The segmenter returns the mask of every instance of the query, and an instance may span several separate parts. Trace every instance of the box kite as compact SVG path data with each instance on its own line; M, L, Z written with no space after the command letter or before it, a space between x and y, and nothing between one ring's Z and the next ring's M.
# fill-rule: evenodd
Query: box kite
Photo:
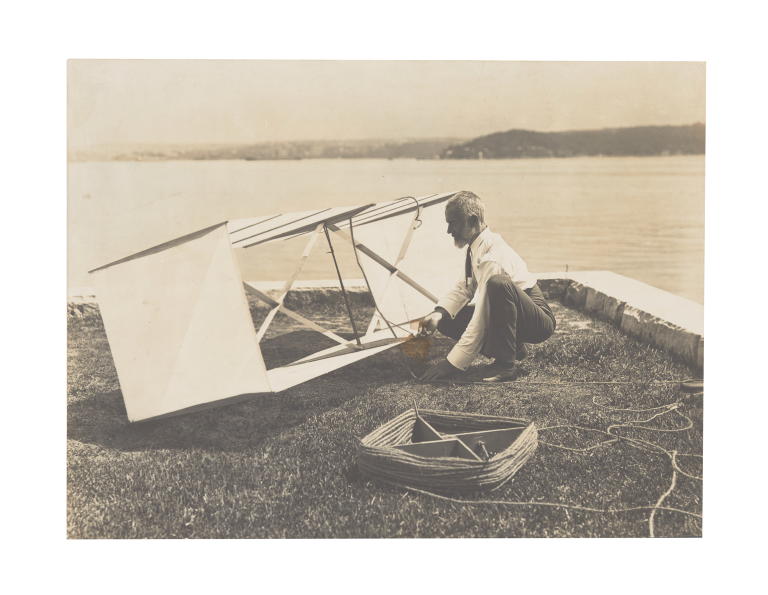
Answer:
M112 262L91 271L102 318L116 368L129 420L138 421L223 403L234 398L281 391L395 346L413 335L416 321L431 310L438 298L462 273L463 254L454 248L445 228L442 205L454 192L417 198L405 197L390 202L225 221ZM312 321L307 315L287 308L284 301L316 243L325 243L339 280L339 299L344 301L355 337L348 340ZM302 236L307 236L307 244L277 298L263 293L256 285L243 280L234 250L252 250L269 243ZM276 314L281 313L338 343L334 346L279 367L267 369L259 346ZM355 327L335 249L342 242L347 242L370 288L376 308L367 330ZM254 327L245 293L249 291L271 308L259 328Z

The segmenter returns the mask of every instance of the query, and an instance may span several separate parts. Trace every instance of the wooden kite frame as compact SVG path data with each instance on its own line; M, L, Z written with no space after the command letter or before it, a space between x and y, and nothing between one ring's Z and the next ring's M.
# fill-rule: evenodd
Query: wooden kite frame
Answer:
M378 305L397 306L398 297L392 286L396 278L435 304L437 296L401 269L420 223L422 210L450 199L455 192L418 197L404 197L385 203L337 207L302 212L222 221L92 269L96 292L129 421L141 421L212 406L253 394L280 392L385 350L411 338L415 333L415 324L406 308L409 300L401 293L404 308L382 311ZM350 341L284 305L321 234L325 235L336 269L340 288L356 337ZM271 297L255 283L244 281L234 250L292 238L308 234L306 245L277 296ZM328 337L334 345L290 363L267 370L260 347L275 317L281 312L307 328ZM332 236L351 242L356 260L374 300L375 309L363 335L356 331L345 283L335 258ZM354 237L356 229L398 216L393 229L397 236L401 217L410 220L393 263ZM256 329L246 296L248 291L270 308ZM368 284L369 262L361 263L360 252L390 274L377 275L375 287ZM428 305L420 299L419 310Z
M271 297L258 288L254 282L244 282L248 289L259 299L271 307L257 331L257 342L261 343L276 315L281 312L303 326L323 335L349 349L317 358L321 359L381 345L383 340L363 344L355 324L342 276L339 270L329 232L333 232L351 243L357 259L357 252L363 253L390 273L382 291L386 291L395 276L436 304L439 300L434 294L401 270L398 266L406 256L415 231L421 224L420 218L422 207L418 204L407 230L394 263L390 262L363 243L355 239L352 218L348 217L350 233L327 221L317 224L310 233L310 237L297 261L295 268L284 284L281 292L277 298ZM285 306L285 300L302 270L321 234L325 235L336 270L342 295L346 305L349 319L355 335L354 340L348 340L325 328L299 313ZM392 331L391 323L382 314L377 305L363 337L370 337L377 329L380 323L384 321ZM289 366L315 361L315 353L285 365ZM393 330L393 337L388 341L398 343L411 337L398 337ZM395 325L401 328L415 320L409 320ZM248 244L245 249L258 244ZM360 270L366 275L361 265Z

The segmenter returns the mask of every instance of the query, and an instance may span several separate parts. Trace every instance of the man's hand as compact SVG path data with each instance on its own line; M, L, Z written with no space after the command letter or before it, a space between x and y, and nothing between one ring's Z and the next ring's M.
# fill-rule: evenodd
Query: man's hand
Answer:
M449 378L459 372L460 370L452 365L447 359L444 359L439 362L429 367L421 377L421 380L425 382L432 382Z
M439 311L434 311L422 319L419 323L419 329L418 334L421 336L426 336L434 334L443 316L443 313Z

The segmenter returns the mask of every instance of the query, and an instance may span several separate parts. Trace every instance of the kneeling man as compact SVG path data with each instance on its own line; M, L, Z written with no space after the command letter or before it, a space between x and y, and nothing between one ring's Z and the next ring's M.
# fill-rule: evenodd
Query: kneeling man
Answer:
M556 324L555 318L534 278L528 271L526 263L498 234L492 232L485 223L483 202L473 192L462 191L455 195L446 205L445 214L449 232L458 248L467 247L464 277L441 299L433 312L420 321L420 334L433 334L436 330L458 341L445 359L429 368L422 377L425 382L444 379L467 369L479 353L495 359L483 380L496 382L514 379L517 374L516 361L526 356L525 343L541 343L553 334ZM476 305L468 305L474 295Z

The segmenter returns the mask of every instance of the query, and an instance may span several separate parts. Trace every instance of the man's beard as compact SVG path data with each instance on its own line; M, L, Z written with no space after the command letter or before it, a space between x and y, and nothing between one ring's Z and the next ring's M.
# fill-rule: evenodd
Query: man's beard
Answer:
M464 240L464 239L455 236L453 237L455 248L456 246L458 249L462 249L469 243Z

